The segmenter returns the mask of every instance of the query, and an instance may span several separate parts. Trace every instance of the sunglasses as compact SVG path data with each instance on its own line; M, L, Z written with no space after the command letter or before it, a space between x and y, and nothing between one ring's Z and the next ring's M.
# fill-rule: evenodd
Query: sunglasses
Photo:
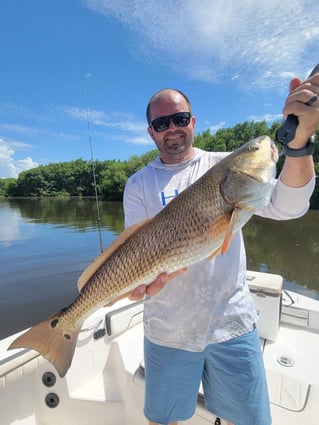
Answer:
M180 112L174 114L160 117L155 119L150 123L150 127L154 127L152 128L157 132L162 132L168 129L170 124L171 119L172 120L175 126L178 127L184 127L188 126L190 122L191 114L190 112Z

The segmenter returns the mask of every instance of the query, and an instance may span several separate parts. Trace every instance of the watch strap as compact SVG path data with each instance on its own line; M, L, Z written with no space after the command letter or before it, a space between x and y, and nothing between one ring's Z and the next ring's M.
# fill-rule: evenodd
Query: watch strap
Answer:
M297 149L291 148L286 143L283 147L283 152L286 156L293 157L300 157L310 155L312 155L314 151L314 138L313 136L309 138L307 143L305 147Z

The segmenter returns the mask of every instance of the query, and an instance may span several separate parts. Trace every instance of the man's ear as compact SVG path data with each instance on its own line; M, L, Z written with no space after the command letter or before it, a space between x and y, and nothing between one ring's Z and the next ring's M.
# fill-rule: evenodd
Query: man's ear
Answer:
M147 129L148 133L153 140L154 140L153 130L152 127L149 126Z

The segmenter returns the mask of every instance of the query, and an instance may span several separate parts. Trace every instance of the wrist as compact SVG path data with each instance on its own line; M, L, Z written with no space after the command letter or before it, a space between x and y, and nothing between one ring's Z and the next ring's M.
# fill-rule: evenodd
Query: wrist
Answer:
M312 155L314 150L314 142L315 136L311 136L304 147L298 148L290 147L288 144L284 145L283 149L283 153L287 156L294 157L301 157L303 156Z

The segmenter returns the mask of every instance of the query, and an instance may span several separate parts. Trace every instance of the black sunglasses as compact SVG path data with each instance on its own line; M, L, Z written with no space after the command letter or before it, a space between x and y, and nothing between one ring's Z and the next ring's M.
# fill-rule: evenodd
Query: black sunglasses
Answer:
M185 127L190 124L191 113L189 112L179 112L174 114L160 117L155 119L150 123L150 127L154 127L152 128L157 132L162 132L168 129L170 124L170 120L172 120L175 126L178 127Z

